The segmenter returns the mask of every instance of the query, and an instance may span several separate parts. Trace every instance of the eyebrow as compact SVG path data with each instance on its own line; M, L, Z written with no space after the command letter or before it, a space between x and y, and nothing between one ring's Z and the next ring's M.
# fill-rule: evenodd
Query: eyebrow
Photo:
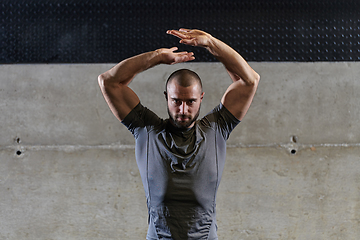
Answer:
M192 101L190 100L195 101L198 99L196 98L191 98L184 100L185 101ZM173 100L178 100L183 101L182 99L178 98L170 98Z

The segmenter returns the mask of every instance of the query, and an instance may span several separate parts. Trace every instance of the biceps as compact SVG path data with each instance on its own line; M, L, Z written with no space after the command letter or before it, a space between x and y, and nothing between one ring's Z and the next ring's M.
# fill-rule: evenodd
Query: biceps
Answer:
M102 91L105 99L111 110L116 117L121 121L128 115L131 111L140 101L138 97L128 86L120 84L117 84L117 86L105 86L101 88Z
M221 100L222 104L234 115L237 119L242 120L250 106L254 96L257 88L257 84L251 85L246 85L244 82L240 81L236 81L229 86Z

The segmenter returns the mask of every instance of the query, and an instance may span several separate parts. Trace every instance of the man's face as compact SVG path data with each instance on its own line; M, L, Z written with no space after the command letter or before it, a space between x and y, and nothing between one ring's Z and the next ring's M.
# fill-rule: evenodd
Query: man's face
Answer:
M199 115L200 107L204 94L201 90L201 86L196 83L187 87L183 87L177 84L176 85L176 81L170 81L167 87L167 100L168 112L170 119L171 123L175 126L182 129L191 128Z

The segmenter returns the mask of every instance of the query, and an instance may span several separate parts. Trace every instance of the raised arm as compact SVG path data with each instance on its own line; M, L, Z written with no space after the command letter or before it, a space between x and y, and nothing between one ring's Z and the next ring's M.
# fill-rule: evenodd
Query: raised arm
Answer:
M220 61L226 68L233 82L226 91L221 100L222 103L237 119L242 120L250 106L256 91L260 77L248 64L240 54L226 44L207 33L199 30L179 29L181 30L170 30L166 33L179 37L181 43L193 46L197 46L204 47Z
M172 64L194 60L193 53L183 52L174 52L178 49L174 47L169 49L164 48L134 56L134 57L129 58L122 61L112 68L98 77L98 82L105 99L114 115L121 121L127 116L130 112L140 101L136 93L131 90L128 85L137 74L159 64Z

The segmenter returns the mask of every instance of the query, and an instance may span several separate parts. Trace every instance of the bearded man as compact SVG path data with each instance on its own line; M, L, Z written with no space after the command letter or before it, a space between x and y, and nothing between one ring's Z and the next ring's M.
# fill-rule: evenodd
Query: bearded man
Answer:
M226 152L226 142L231 132L243 118L250 106L256 91L260 77L248 64L239 53L226 44L206 32L198 30L180 29L166 32L179 38L181 43L193 46L204 47L220 61L225 67L233 81L224 94L219 105L203 117L198 119L200 108L204 95L200 78L195 72L187 69L180 69L171 74L166 83L165 94L169 118L164 120L140 103L138 96L127 86L137 74L159 64L174 64L190 61L195 59L193 52L176 52L177 48L164 48L138 55L124 60L108 71L99 76L98 81L105 99L114 115L131 131L136 141L135 155L146 195L149 221L148 233L146 237L148 240L163 239L183 240L188 239L206 239L213 240L217 239L216 210L216 196L225 162Z

